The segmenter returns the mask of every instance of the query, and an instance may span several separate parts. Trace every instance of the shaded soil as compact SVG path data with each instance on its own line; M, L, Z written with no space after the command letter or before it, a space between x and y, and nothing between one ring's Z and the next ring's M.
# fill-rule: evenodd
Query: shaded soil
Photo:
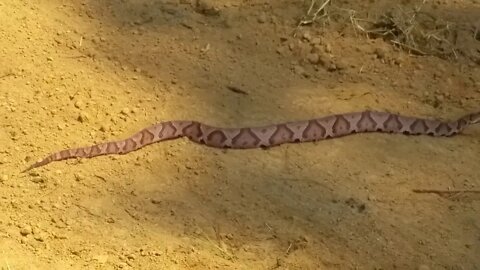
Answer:
M466 192L451 196L412 192L416 189L480 191L480 126L470 126L463 134L449 138L379 134L364 134L313 143L284 145L266 150L226 151L205 147L183 139L159 143L126 155L56 162L23 175L20 171L52 151L126 137L144 127L163 120L192 119L219 126L248 126L313 118L329 114L368 109L386 110L407 115L452 119L480 108L480 53L479 28L480 4L476 1L436 1L421 8L449 31L436 33L449 42L426 43L439 55L420 55L398 48L385 37L369 37L352 24L351 17L375 20L388 11L400 9L389 1L337 1L327 7L329 13L314 24L296 27L310 4L292 0L270 1L196 1L180 0L146 1L71 1L67 0L13 1L0 2L0 177L0 269L432 269L480 269L480 195ZM420 3L401 0L401 10L414 9Z

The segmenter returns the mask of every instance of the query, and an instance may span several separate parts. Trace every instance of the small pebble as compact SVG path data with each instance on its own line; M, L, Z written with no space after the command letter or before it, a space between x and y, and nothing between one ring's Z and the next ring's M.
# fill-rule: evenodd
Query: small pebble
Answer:
M258 16L257 20L258 22L263 24L264 23L267 21L267 16L265 12L263 12Z
M283 47L278 47L276 50L276 51L279 55L284 56L285 54L285 48Z
M341 70L343 70L347 68L347 63L345 61L339 60L334 64L336 65L336 69Z
M109 130L109 127L105 125L103 125L98 129L102 132L105 132Z
M7 181L9 177L7 176L9 175L5 175L5 174L0 177L0 182L2 182Z
M163 202L159 199L156 199L152 198L151 201L151 203L156 204L160 204Z
M29 175L35 177L41 175L37 172L35 171L31 171L30 170ZM41 161L40 159L39 161Z
M335 63L330 63L328 67L327 68L328 71L333 71L337 70L337 67Z
M80 109L84 107L84 105L82 101L81 100L77 100L74 104L75 107Z
M220 12L219 8L218 8L208 1L204 0L197 0L196 2L196 6L197 12L207 16L215 16L219 15Z
M312 53L307 56L307 60L312 64L318 64L320 59L319 55L316 53Z
M327 53L331 53L332 51L332 46L328 43L326 44L325 45L325 52Z
M288 47L290 51L293 51L295 48L296 47L294 43L293 42L289 44Z
M123 108L121 111L121 115L122 114L126 116L128 116L130 112L131 111L127 108Z
M107 223L115 223L115 221L112 217L108 217L106 220Z
M108 260L108 255L96 255L98 256L94 256L93 259L95 260L100 264L105 264Z
M40 242L44 242L45 238L45 237L44 233L38 233L40 234L35 234L34 237L34 239Z
M55 238L57 239L61 239L62 240L67 239L67 236L64 234L55 234Z
M81 181L85 179L85 178L82 174L78 173L75 173L74 176L76 181Z
M301 75L305 75L306 73L305 69L301 66L299 65L295 65L294 68L295 73Z
M34 177L30 180L34 183L45 183L46 181L47 180L43 177L37 176Z
M381 48L376 48L374 52L374 54L378 57L376 58L383 59L385 58L387 53L385 49Z
M25 226L24 227L20 229L20 233L22 236L26 236L32 233L32 229L31 226L27 225Z
M317 45L321 44L321 39L319 38L313 38L310 43L313 45Z
M83 111L78 115L77 119L79 122L84 123L88 121L89 117L88 113L87 113Z
M310 42L312 39L312 37L310 33L309 32L305 32L303 35L303 39L304 39Z

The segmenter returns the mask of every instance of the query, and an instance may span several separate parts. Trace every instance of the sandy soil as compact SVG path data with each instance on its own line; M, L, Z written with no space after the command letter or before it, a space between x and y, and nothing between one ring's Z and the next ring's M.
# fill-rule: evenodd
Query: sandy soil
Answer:
M434 55L421 56L401 50L382 38L368 38L352 26L347 10L355 10L359 18L368 12L373 18L391 8L391 1L335 1L327 18L299 28L295 38L292 34L309 5L298 0L265 1L255 0L200 1L199 6L187 0L137 1L8 0L0 2L0 259L0 269L420 269L480 269L480 195L466 192L451 196L413 193L412 189L458 190L480 190L480 126L471 126L462 135L450 138L414 137L384 134L363 134L315 143L286 145L266 150L225 151L202 146L183 139L156 144L127 155L57 162L22 175L21 170L50 152L128 136L144 127L163 120L193 119L220 126L245 126L312 118L329 114L368 109L387 110L408 115L449 119L480 109L480 52L479 31L480 4L477 0L437 1L424 5L423 10L456 29L456 59ZM401 1L404 9L418 5L420 1Z

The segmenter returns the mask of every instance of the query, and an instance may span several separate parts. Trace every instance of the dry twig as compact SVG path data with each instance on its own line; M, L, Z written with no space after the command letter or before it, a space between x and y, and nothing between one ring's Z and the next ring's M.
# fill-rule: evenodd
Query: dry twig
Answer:
M316 10L312 15L312 12L314 8L317 3L317 0L311 0L311 3L307 12L302 18L299 22L294 32L294 36L295 38L298 29L303 25L307 25L312 24L318 19L324 17L326 17L328 13L325 9L325 7L329 4L330 4L331 0L325 0ZM321 12L323 14L319 17L318 17Z
M479 194L480 196L480 190L443 190L423 189L413 189L412 191L415 193L426 193L435 194L440 196L446 198L452 199L457 198L463 195L472 194Z
M226 88L231 91L235 93L244 95L248 95L248 92L247 92L236 86L232 85L227 85Z

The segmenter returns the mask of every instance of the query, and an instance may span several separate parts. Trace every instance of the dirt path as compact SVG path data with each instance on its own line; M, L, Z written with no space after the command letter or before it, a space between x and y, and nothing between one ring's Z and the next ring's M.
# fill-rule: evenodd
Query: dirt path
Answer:
M267 150L224 151L196 145L187 140L168 141L125 155L53 163L27 174L19 173L35 160L60 149L125 137L160 120L193 119L219 126L246 126L295 120L369 108L419 116L449 119L480 109L480 48L478 19L480 12L478 1L439 1L422 9L457 28L456 58L413 55L380 38L368 38L351 24L352 10L380 14L389 8L388 1L346 1L329 7L328 21L300 27L295 38L292 33L307 7L300 1L200 1L199 7L187 0L143 1L12 1L0 2L0 169L0 269L450 269L480 269L480 194L464 193L451 196L413 193L412 189L458 190L480 190L480 127L474 125L459 136L450 138L413 137L383 134L365 134L308 144L286 145Z

